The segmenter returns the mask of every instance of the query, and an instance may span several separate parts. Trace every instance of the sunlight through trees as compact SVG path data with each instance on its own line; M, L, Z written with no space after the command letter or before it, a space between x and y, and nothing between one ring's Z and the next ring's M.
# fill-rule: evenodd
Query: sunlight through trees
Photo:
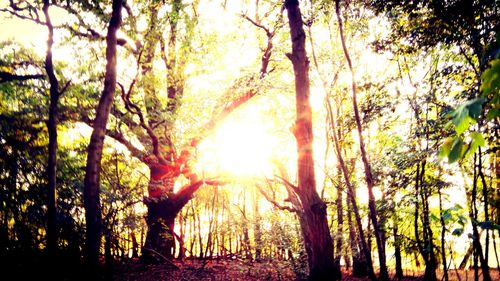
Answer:
M0 248L0 261L9 277L60 280L339 280L348 279L391 280L418 277L424 280L497 280L500 275L500 171L499 162L500 71L499 2L490 0L458 1L202 0L136 1L122 0L90 1L8 1L0 1Z

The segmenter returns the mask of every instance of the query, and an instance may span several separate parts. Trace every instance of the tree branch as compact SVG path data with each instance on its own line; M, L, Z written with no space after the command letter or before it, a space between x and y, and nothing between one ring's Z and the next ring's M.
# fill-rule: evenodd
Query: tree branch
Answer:
M152 142L153 149L153 153L160 161L164 162L162 155L160 155L159 146L159 140L151 127L147 124L143 114L140 108L135 104L131 102L129 98L136 80L134 79L129 88L128 92L125 91L124 87L120 82L118 84L121 90L121 97L124 103L127 110L132 113L137 115L140 120L140 126L145 129Z
M8 82L13 81L24 81L34 79L42 79L46 76L42 74L25 75L21 75L13 74L8 72L2 71L0 71L0 83Z
M121 132L109 130L106 130L106 136L107 136L122 144L123 145L128 149L132 156L140 160L141 161L143 161L145 154L146 153L136 147L128 140L125 137ZM93 120L92 120L86 115L82 114L80 118L80 121L86 124L91 127L93 127Z
M129 151L133 157L137 158L142 161L145 156L145 153L141 150L136 147L128 140L125 137L121 132L109 130L106 130L106 135L117 141L126 147Z
M270 203L277 208L284 211L288 211L294 213L299 213L299 210L289 206L284 206L280 204L275 200L268 195L262 188L260 185L257 185L257 187L259 191L265 198Z
M195 192L204 184L216 186L219 186L221 183L215 180L200 180L184 186L177 192L173 195L172 199L175 203L175 207L176 211L178 211L182 209L192 197Z
M270 31L270 29L254 20L249 17L245 14L241 14L241 17L247 20L254 25L259 28L264 30L265 31L267 36L269 37L273 37L274 35L274 31Z

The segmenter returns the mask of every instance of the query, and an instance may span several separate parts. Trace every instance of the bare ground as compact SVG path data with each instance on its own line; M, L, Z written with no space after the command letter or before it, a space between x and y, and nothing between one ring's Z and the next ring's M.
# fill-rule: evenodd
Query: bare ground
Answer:
M120 266L114 275L114 280L119 281L157 281L161 280L176 281L204 280L211 281L226 281L241 280L256 281L260 280L275 281L298 280L297 276L294 272L289 262L284 261L254 262L238 260L207 260L203 261L195 260L189 260L182 262L177 261L158 265L144 265L137 263L131 263ZM474 280L474 270L460 271L456 271L452 270L449 274L449 281L470 281ZM404 271L408 276L400 281L416 281L425 280L421 277L423 272L417 271ZM343 272L343 280L348 281L364 281L369 280L366 278L358 278L350 276L349 272ZM500 280L500 278L497 270L491 269L492 280ZM479 280L483 280L481 272L479 272L480 276ZM441 280L442 272L437 274Z

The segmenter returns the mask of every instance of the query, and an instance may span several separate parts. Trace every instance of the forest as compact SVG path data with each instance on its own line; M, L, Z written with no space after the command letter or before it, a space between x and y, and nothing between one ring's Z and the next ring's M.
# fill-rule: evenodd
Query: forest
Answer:
M500 279L500 1L496 0L299 0L0 0L0 267L2 280L369 280L490 281Z

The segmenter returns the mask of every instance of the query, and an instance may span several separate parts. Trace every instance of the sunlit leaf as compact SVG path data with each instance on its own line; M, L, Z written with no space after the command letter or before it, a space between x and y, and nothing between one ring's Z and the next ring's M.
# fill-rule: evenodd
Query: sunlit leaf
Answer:
M490 62L491 67L485 70L481 76L482 81L481 86L481 91L483 95L487 95L496 90L500 90L500 59L496 59Z
M453 138L450 137L450 138L445 139L445 140L439 151L439 152L438 156L441 158L446 158L450 154L452 143L453 145Z
M462 134L468 127L470 122L469 117L469 113L468 108L464 105L460 105L453 113L453 122L455 126L455 130L458 134Z
M477 132L473 132L470 136L472 140L471 141L467 150L466 149L467 154L463 157L469 157L469 156L474 154L480 146L484 146L485 144L485 140L481 133Z

